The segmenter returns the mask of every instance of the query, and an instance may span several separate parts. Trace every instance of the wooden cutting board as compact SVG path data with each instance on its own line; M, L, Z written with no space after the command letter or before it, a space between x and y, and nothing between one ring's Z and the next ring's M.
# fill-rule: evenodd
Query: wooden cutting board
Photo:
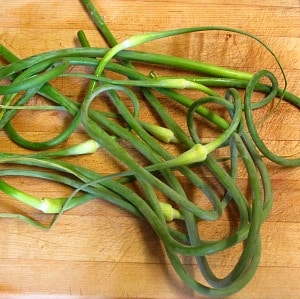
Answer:
M98 199L65 214L51 231L41 231L17 220L0 219L0 293L5 298L15 298L32 295L35 299L47 294L51 298L79 297L112 298L204 298L185 287L173 271L155 235L146 224ZM300 96L299 75L300 71L300 0L257 1L243 0L202 0L198 1L136 0L94 0L95 4L118 41L137 33L182 27L209 25L219 25L243 29L263 39L274 51L279 58L286 72L290 91ZM242 291L230 298L273 298L300 298L300 169L288 169L268 163L274 190L274 207L262 230L262 256L260 266L254 278ZM83 28L94 46L106 46L79 1L37 0L13 0L0 4L0 42L21 58L46 51L73 47L76 43L76 32ZM180 37L144 45L140 49L185 56L228 67L254 72L264 68L270 69L280 75L274 59L260 46L248 38L220 32L213 32L204 34ZM299 153L300 131L300 120L299 109L283 103L280 108L261 130L262 136L271 148L281 154ZM46 114L38 112L21 113L14 124L23 135L29 138L42 140L57 133L68 121L68 117L59 117L59 111ZM68 194L68 189L36 180L16 178L10 181L24 190L42 197L46 194L53 197ZM1 193L0 212L23 213L46 222L47 217L14 202ZM217 256L212 262L218 274L223 275L230 270L235 260L229 257L238 254L238 249ZM113 170L114 164L94 157L82 157L79 163L108 172ZM80 97L84 92L74 79L71 83L57 82L58 86L69 96ZM0 137L0 152L20 152L24 151L7 139L2 131ZM67 144L86 139L84 132L78 131Z

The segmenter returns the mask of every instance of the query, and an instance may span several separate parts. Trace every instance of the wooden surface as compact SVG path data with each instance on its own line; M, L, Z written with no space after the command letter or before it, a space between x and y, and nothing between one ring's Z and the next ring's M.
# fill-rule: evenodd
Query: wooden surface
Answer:
M146 224L101 201L92 201L86 205L66 213L52 230L45 233L16 220L0 219L0 293L4 298L38 294L61 298L69 296L73 298L85 297L106 298L203 298L182 285L167 260L155 235ZM253 1L247 0L202 0L198 1L138 0L96 0L96 6L119 41L131 34L163 29L204 25L223 25L242 29L258 36L273 48L285 68L289 83L289 90L300 96L299 76L300 72L300 0ZM285 169L269 163L275 198L273 211L262 229L262 259L256 275L246 288L231 298L300 298L300 169ZM73 47L78 29L84 29L93 45L105 45L79 1L37 0L13 0L0 4L0 42L22 58L43 51ZM263 48L245 37L213 32L213 33L181 37L143 46L143 51L147 49L195 58L212 63L254 72L263 68L269 68L279 75L274 61ZM271 148L282 154L299 152L300 130L299 110L283 103L280 108L262 129L261 134ZM66 120L58 118L56 112L48 112L47 116L41 112L29 112L15 120L15 125L26 137L42 139L60 130ZM50 186L38 180L15 179L15 184L41 197L45 195L56 196L68 194L68 190L58 186ZM21 212L46 221L48 217L42 217L32 210L10 200L1 193L0 212ZM229 256L239 254L233 251L218 255L213 262L219 274L225 274L235 262ZM84 157L79 162L109 172L112 166L94 155L92 158ZM22 152L0 132L0 151ZM61 86L66 94L79 98L82 92L76 84ZM66 144L86 139L84 132L77 132ZM229 219L223 219L219 227L225 226ZM207 227L207 235L216 233Z

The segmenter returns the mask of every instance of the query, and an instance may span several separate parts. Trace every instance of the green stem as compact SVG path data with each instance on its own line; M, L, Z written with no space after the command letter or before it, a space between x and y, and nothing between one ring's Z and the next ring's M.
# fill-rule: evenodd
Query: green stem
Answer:
M271 81L273 85L271 91L274 97L278 92L278 83L274 75L268 71L261 71L254 75L250 81L246 89L245 94L245 98L244 102L245 108L245 116L249 131L252 138L258 148L262 153L266 157L272 161L278 164L288 166L300 166L300 158L290 159L276 155L268 149L263 141L260 137L255 126L252 113L251 106L252 92L253 94L254 87L259 80L264 77L268 77Z
M63 62L47 71L45 73L38 75L36 75L27 79L19 80L15 81L8 85L1 85L0 88L0 94L7 95L16 93L22 91L27 90L37 85L41 85L47 82L48 82L56 77L60 74L66 71L69 66L69 64L63 61Z
M25 193L13 187L2 180L0 178L0 189L7 194L11 196L21 202L27 205L37 209L45 213L56 213L61 210L62 205L62 201L61 200L53 201L43 200Z
M78 114L66 128L66 129L56 136L48 140L44 141L37 142L35 141L31 141L24 138L19 134L15 130L10 122L6 123L5 129L10 138L15 142L25 148L29 149L38 150L47 149L55 146L61 143L71 136L70 135L76 130L80 123L80 115Z
M230 89L226 92L234 97L235 103L234 107L230 102L223 98L219 97L205 97L201 99L194 102L189 108L187 115L187 122L189 131L191 136L195 143L201 143L200 139L197 134L193 119L193 115L199 106L205 104L209 103L213 103L221 105L225 107L229 112L234 108L234 113L233 118L231 123L225 131L219 136L209 143L204 146L208 154L212 152L216 149L224 144L236 130L240 124L242 117L242 106L240 97L237 91L233 89Z
M27 157L44 158L52 158L71 156L75 156L79 155L90 154L96 152L99 147L100 147L98 143L93 140L87 140L87 141L65 148L51 151L43 152L36 153L28 155Z
M109 46L117 44L117 42L113 35L109 29L93 4L92 1L88 0L82 0L81 2L83 3L86 8L92 18L94 22L101 31L102 35L103 35L107 42Z

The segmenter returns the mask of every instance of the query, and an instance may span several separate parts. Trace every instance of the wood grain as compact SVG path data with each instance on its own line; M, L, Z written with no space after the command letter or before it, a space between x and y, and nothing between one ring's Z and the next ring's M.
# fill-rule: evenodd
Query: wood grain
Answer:
M27 295L54 298L83 298L204 298L185 287L173 271L157 238L145 223L99 199L66 213L51 231L40 231L21 222L7 219L0 219L0 298L16 298ZM288 89L300 96L299 76L300 64L300 0L255 1L245 0L202 0L198 1L138 0L94 0L95 4L119 42L132 34L181 27L208 25L219 25L243 29L256 35L270 45L284 66L289 83ZM262 230L262 242L263 250L260 266L253 280L242 291L230 298L265 298L300 298L300 170L283 168L268 162L272 178L274 197L274 207ZM0 42L22 58L45 51L73 47L76 43L77 30L84 29L93 45L105 46L104 42L79 1L37 0L13 0L0 5ZM143 45L139 49L150 50L188 57L252 72L266 67L280 75L274 60L261 46L246 37L217 32L176 37ZM270 117L259 132L269 146L278 153L287 154L299 152L300 132L300 110L283 102L274 115ZM57 133L69 122L69 116L58 112L21 112L14 121L14 126L25 136L38 140L42 140ZM56 184L50 185L38 179L31 181L25 178L10 178L11 182L38 196L57 196L68 194L69 190ZM210 261L218 274L223 275L230 270L241 248L237 247L217 255ZM14 202L1 192L0 212L21 212L46 222L50 218L39 214L29 208ZM103 158L102 151L90 157L83 157L78 163L109 173L119 166ZM55 83L69 96L80 99L83 92L79 81L66 84L61 79ZM203 226L203 235L212 237L225 228L230 219L225 214L216 225ZM0 131L0 151L24 152ZM78 131L64 145L71 144L87 138L83 131ZM187 258L186 262L193 272L196 268L195 263ZM246 186L246 175L241 172L240 177L241 185ZM263 116L257 113L257 120ZM153 116L145 114L146 119Z

